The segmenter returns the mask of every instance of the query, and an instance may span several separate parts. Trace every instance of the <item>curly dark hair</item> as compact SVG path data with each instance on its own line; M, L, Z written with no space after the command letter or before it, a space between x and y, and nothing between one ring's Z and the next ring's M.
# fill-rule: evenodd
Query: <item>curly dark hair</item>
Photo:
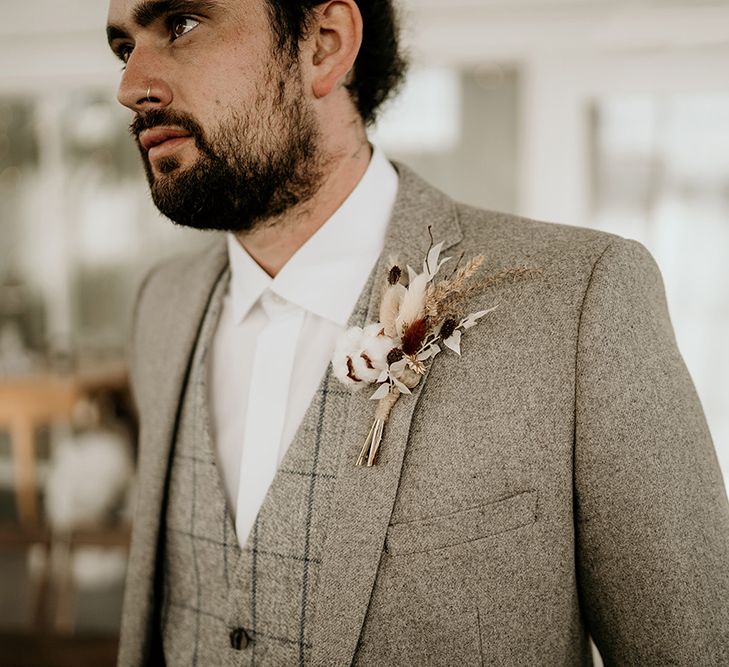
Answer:
M398 17L392 0L356 0L363 20L363 33L362 44L354 65L353 78L346 86L365 124L372 124L382 103L398 89L404 79L407 63L400 50ZM274 33L277 39L279 49L293 58L299 55L299 41L306 36L315 5L322 4L322 0L266 0L270 11Z

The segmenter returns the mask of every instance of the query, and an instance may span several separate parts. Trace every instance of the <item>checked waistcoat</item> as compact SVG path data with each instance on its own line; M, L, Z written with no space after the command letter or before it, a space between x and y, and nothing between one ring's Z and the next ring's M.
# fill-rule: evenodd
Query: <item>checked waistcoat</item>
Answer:
M240 549L215 458L208 407L208 354L230 276L226 270L216 284L201 327L182 404L171 464L163 548L162 606L160 616L162 645L168 667L234 665L308 665L311 648L311 624L330 501L336 474L350 395L334 378L329 367L272 482L244 548Z

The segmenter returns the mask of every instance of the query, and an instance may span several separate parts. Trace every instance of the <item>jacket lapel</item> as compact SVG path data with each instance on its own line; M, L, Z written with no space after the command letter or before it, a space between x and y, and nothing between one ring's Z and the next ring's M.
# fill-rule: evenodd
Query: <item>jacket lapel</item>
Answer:
M322 562L312 640L313 665L350 665L353 659L372 591L397 490L412 419L426 375L410 396L404 396L396 404L387 423L377 465L372 468L354 466L372 423L375 405L369 398L372 392L365 391L354 393L350 399L344 449L341 454ZM403 268L409 264L418 271L422 271L422 261L429 244L428 225L436 242L444 241L444 250L458 243L462 237L453 201L431 187L404 166L396 165L400 176L399 189L383 252L352 316L349 326L377 321L381 286L388 270L391 257L396 257Z
M125 594L123 626L119 665L140 664L149 659L152 651L154 599L156 581L159 571L157 559L160 529L164 514L164 501L168 479L170 451L174 440L179 408L198 331L215 283L227 265L227 256L224 242L217 240L199 261L191 266L174 286L162 279L164 293L158 295L154 272L140 294L138 320L142 323L135 336L134 347L139 353L132 363L134 385L138 392L136 399L146 428L140 435L138 473L138 506L145 509L135 515L130 558L136 575L128 580Z

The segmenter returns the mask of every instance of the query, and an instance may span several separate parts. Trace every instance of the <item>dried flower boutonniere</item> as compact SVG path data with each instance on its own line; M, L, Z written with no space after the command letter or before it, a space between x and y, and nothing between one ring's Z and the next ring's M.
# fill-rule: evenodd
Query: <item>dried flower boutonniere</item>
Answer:
M426 364L442 351L442 345L460 356L461 339L464 332L477 324L479 320L496 309L499 305L463 316L457 315L467 299L489 286L508 280L512 281L538 273L539 269L520 268L504 271L477 282L472 280L485 259L482 254L476 256L460 267L463 256L448 278L433 281L449 258L440 259L443 243L434 244L431 233L431 243L423 262L423 270L419 274L408 265L408 285L404 286L401 268L395 262L390 268L380 304L379 321L364 327L352 327L343 333L336 345L332 363L335 376L353 392L372 384L380 385L370 398L378 402L374 421L357 461L357 465L373 466L376 462L387 419L394 405L402 394L410 394L425 374Z

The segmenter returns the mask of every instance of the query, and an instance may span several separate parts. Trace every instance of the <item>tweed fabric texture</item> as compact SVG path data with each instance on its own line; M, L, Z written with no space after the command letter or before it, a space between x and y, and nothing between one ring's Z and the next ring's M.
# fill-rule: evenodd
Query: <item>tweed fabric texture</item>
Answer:
M240 549L235 549L235 535L231 533L227 502L221 491L210 435L206 390L207 380L206 363L212 333L216 325L229 275L227 271L217 281L196 345L191 371L183 398L177 435L173 449L165 526L163 582L161 620L162 643L166 665L186 665L235 664L229 639L235 618L231 608L250 609L250 578L236 576L235 567L241 558Z
M230 274L226 270L215 287L200 332L183 401L173 454L167 505L161 623L163 649L166 665L310 665L310 624L331 494L338 464L340 441L335 438L321 438L324 422L341 434L350 395L327 370L303 421L274 478L244 548L240 549L214 454L208 399L208 354ZM252 641L244 651L230 646L230 632L242 627ZM362 306L351 317L357 322L363 320Z
M640 244L597 231L529 220L457 204L399 164L400 188L381 262L375 273L382 276L392 253L415 267L428 245L428 225L449 256L484 254L486 272L526 265L544 269L540 279L494 286L473 297L467 310L500 306L465 336L462 357L445 352L434 359L423 382L391 411L377 468L364 470L353 465L372 420L373 406L365 392L351 396L343 422L323 421L322 439L337 439L342 450L329 508L311 619L312 665L590 665L588 635L592 635L607 665L726 665L729 659L729 505L702 409L675 343L660 274L650 254ZM191 258L177 260L153 272L141 294L134 337L133 382L141 413L140 508L135 522L121 640L120 665L154 664L153 621L157 544L169 456L186 369L212 284L226 262L220 242ZM369 284L366 320L376 318L379 290Z

